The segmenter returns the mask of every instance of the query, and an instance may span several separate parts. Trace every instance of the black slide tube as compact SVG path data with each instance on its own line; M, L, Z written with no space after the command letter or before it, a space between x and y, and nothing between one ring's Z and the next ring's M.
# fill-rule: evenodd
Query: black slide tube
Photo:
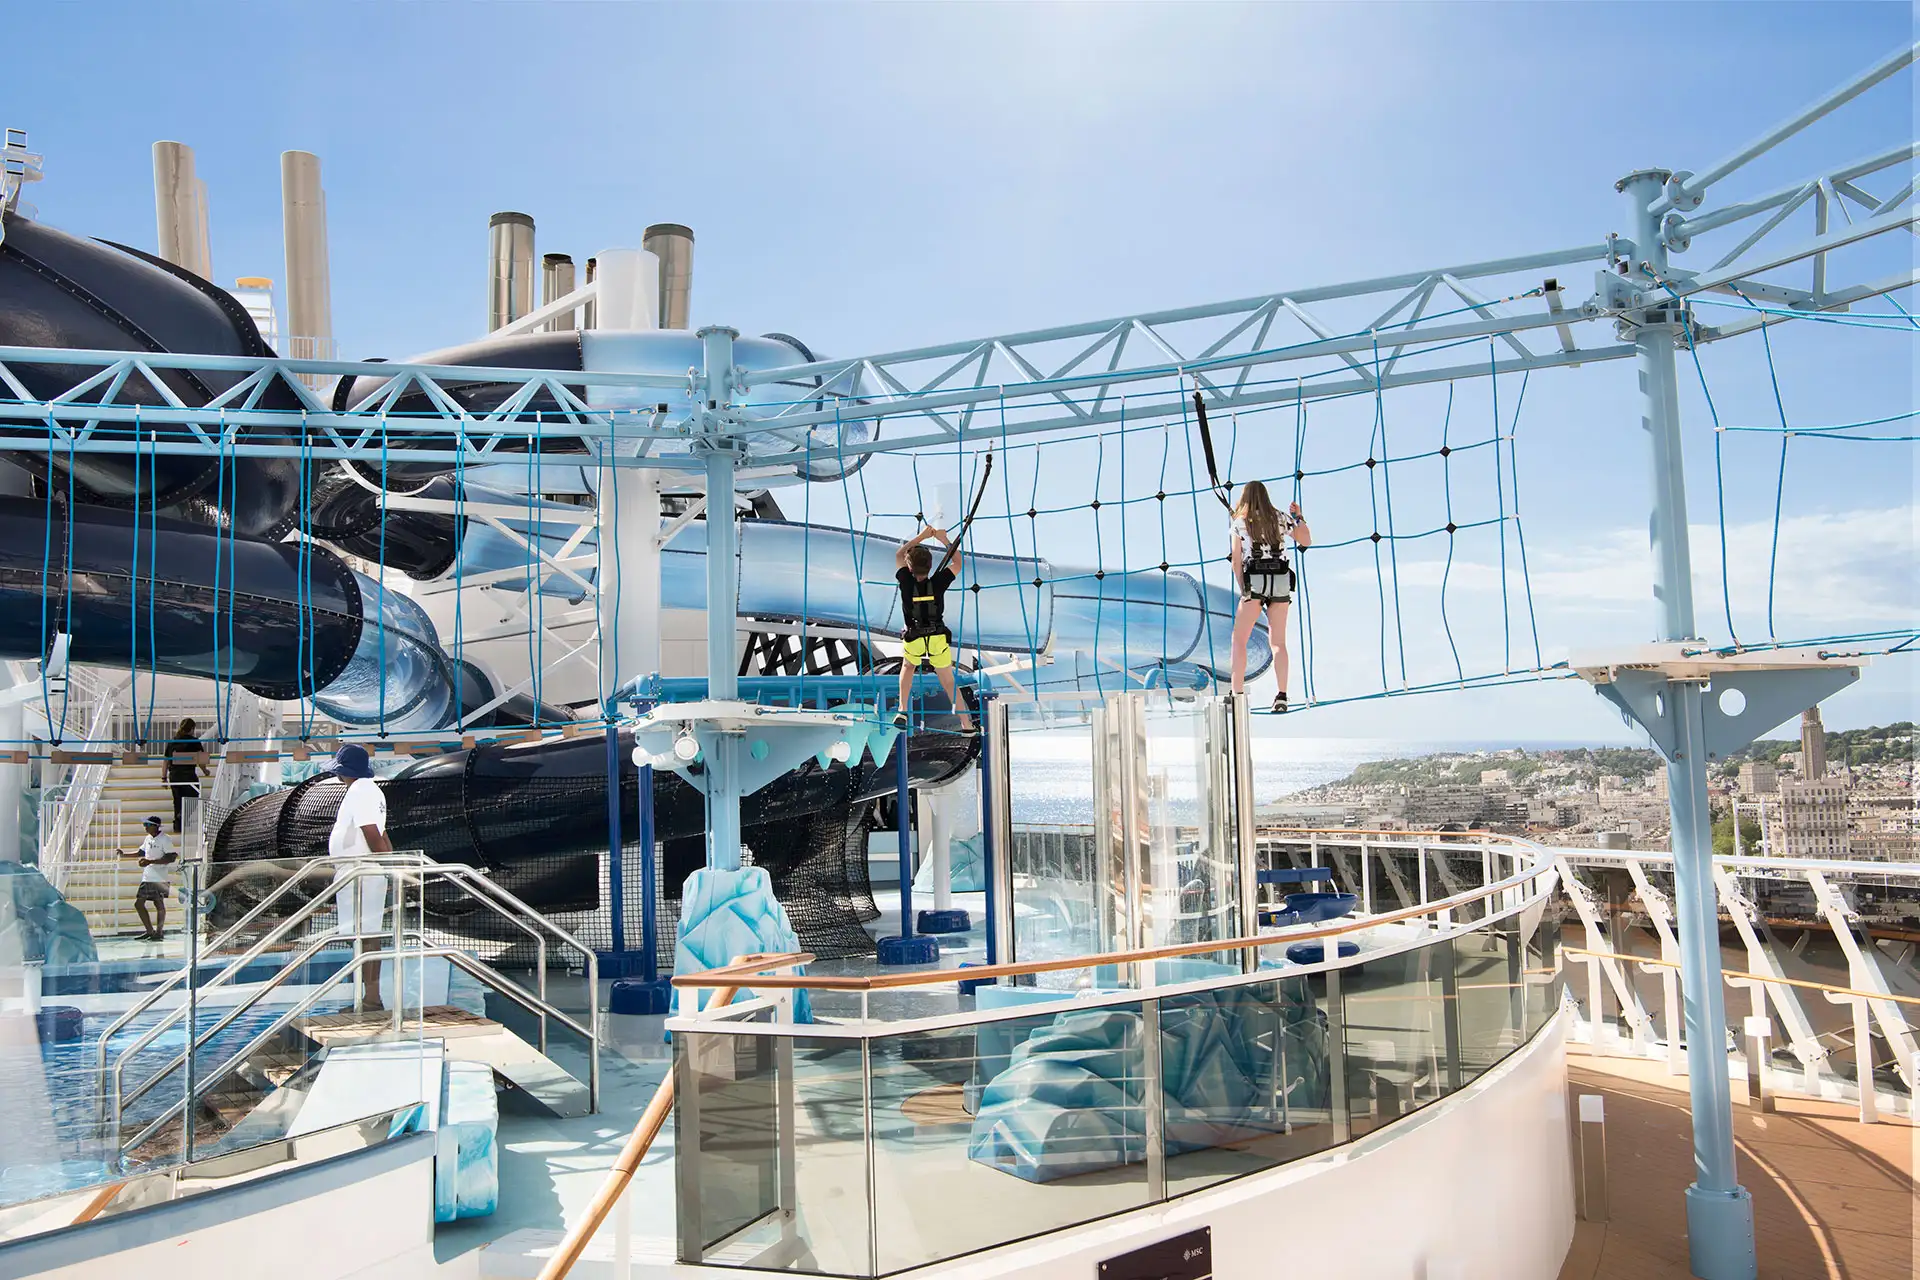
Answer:
M345 669L361 639L363 601L353 571L324 547L309 547L310 581L302 585L301 544L263 542L175 519L96 506L73 506L34 498L0 497L0 658L37 659L54 634L71 635L70 661L156 673L230 680L266 698L289 700L324 689Z

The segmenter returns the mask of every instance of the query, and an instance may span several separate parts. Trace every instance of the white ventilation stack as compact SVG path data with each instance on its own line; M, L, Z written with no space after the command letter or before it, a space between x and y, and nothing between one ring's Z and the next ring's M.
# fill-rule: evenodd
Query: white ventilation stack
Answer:
M212 274L206 188L197 177L193 149L184 143L162 140L153 144L153 162L159 256L169 262L210 281Z
M281 156L285 266L286 337L283 355L299 359L333 359L336 355L331 321L330 266L326 222L326 198L321 182L319 157L305 151L285 151ZM324 375L303 375L302 380L315 387L328 380Z
M551 253L542 257L542 288L541 305L547 305L573 292L576 287L575 263L569 254ZM548 321L546 326L549 331L567 331L582 327L578 322L578 312L571 312Z
M683 330L689 328L691 276L694 238L692 231L684 225L662 223L647 227L643 233L643 249L654 255L659 264L657 320L659 328Z
M488 333L497 330L535 309L535 225L532 216L517 212L497 212L489 219L489 264Z

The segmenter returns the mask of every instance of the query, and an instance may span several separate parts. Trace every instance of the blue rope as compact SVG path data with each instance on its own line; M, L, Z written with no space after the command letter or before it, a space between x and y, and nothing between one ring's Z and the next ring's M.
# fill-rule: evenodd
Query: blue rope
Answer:
M1402 686L1408 682L1403 620L1404 616L1399 584L1394 507L1392 498L1390 473L1391 453L1382 391L1379 349L1376 337L1373 347L1376 429L1379 437L1381 458L1380 471L1386 507L1387 525L1387 544L1392 580L1396 645Z
M138 618L141 478L142 460L140 449L141 430L140 407L136 404L134 420L132 495L133 499L131 529L133 536L130 559L131 589L129 593L129 687L132 731L137 734L140 721L138 672L138 643L139 633Z
M1771 541L1767 601L1767 631L1770 639L1776 638L1774 607L1780 533L1784 495L1784 482L1789 444L1791 434L1780 389L1767 326L1762 325L1761 334L1770 382L1782 433Z
M387 500L389 481L389 432L385 413L380 418L381 455L379 507L380 529L378 544L378 559L375 576L379 598L378 619L379 665L382 675L379 684L377 715L377 731L383 737L386 733L387 681L384 674L387 670L386 642L388 629L385 607L386 588L384 583L387 515Z
M1503 626L1503 669L1511 671L1511 626L1506 545L1506 513L1504 476L1499 455L1500 418L1497 375L1497 352L1493 339L1489 338L1489 373L1491 381L1491 392L1497 507L1499 515L1500 586Z
M1188 407L1191 401L1184 379L1179 386L1182 421L1189 485L1189 504L1193 522L1196 554L1199 558L1199 601L1210 668L1218 652L1214 636L1212 611L1208 603L1207 557L1204 552L1205 543L1200 518L1198 471L1196 467L1194 453L1194 424L1189 419ZM1237 604L1239 583L1233 583L1231 593ZM1284 633L1279 642L1285 644Z
M1316 697L1314 630L1311 617L1311 599L1308 588L1308 574L1309 548L1296 548L1296 574L1300 600L1298 632L1301 643L1303 699L1312 704ZM1294 500L1304 503L1304 483L1308 473L1304 466L1304 452L1307 438L1308 410L1300 392L1300 382L1296 377L1294 471L1293 482Z
M1681 310L1683 332L1701 390L1714 426L1714 449L1719 557L1722 586L1723 612L1730 637L1737 646L1740 642L1731 609L1729 562L1729 548L1726 518L1726 494L1722 452L1723 427L1700 359L1688 309Z
M53 527L52 451L55 432L55 420L50 412L46 419L48 439L48 483L46 491L46 513L43 531L43 558L39 648L43 659L49 652L49 621L51 536ZM44 661L41 665L42 706L52 707L49 679ZM60 729L51 733L56 745L64 740L66 709L63 701ZM70 580L73 568L69 559L64 576ZM71 526L71 510L67 521Z
M1452 655L1458 680L1465 681L1464 669L1451 625L1447 604L1450 576L1456 548L1455 537L1451 529L1455 528L1451 480L1451 453L1442 453L1442 473L1446 521L1449 528L1446 556L1439 598L1441 618L1445 635ZM1454 384L1450 380L1447 386L1447 400L1442 433L1442 449L1448 449L1450 441L1450 422L1454 396Z
M1536 613L1532 594L1523 523L1520 514L1519 482L1517 468L1517 431L1530 377L1530 370L1523 372L1522 386L1517 397L1508 434L1508 465L1512 480L1513 502L1513 521L1520 557L1522 580L1535 656L1536 667L1543 663Z

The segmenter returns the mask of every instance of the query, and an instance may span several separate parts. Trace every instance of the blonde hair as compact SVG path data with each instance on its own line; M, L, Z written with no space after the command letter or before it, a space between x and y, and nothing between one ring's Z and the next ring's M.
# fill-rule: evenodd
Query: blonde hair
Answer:
M1256 544L1265 544L1277 548L1281 541L1280 520L1263 482L1251 481L1243 486L1239 500L1233 510L1233 514L1246 528L1249 540Z

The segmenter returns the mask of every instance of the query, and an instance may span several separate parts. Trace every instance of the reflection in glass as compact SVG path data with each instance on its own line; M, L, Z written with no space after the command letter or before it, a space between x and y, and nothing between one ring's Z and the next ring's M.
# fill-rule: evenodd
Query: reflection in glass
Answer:
M871 1270L868 1144L863 1047L859 1040L684 1032L674 1036L676 1082L675 1127L680 1260L810 1273L867 1275Z
M1168 1194L1179 1194L1301 1158L1333 1145L1324 975L1309 975L1225 990L1172 996L1160 1001L1161 1065Z
M888 1037L873 1041L872 1104L876 1248L880 1272L891 1272L1148 1204L1141 1007L1135 1004L1101 1008L1065 1006L1055 1012L988 1024Z
M1442 983L1435 946L1425 946L1343 970L1340 977L1347 1100L1352 1136L1358 1138L1438 1098L1442 1090L1441 1058L1444 1042Z

